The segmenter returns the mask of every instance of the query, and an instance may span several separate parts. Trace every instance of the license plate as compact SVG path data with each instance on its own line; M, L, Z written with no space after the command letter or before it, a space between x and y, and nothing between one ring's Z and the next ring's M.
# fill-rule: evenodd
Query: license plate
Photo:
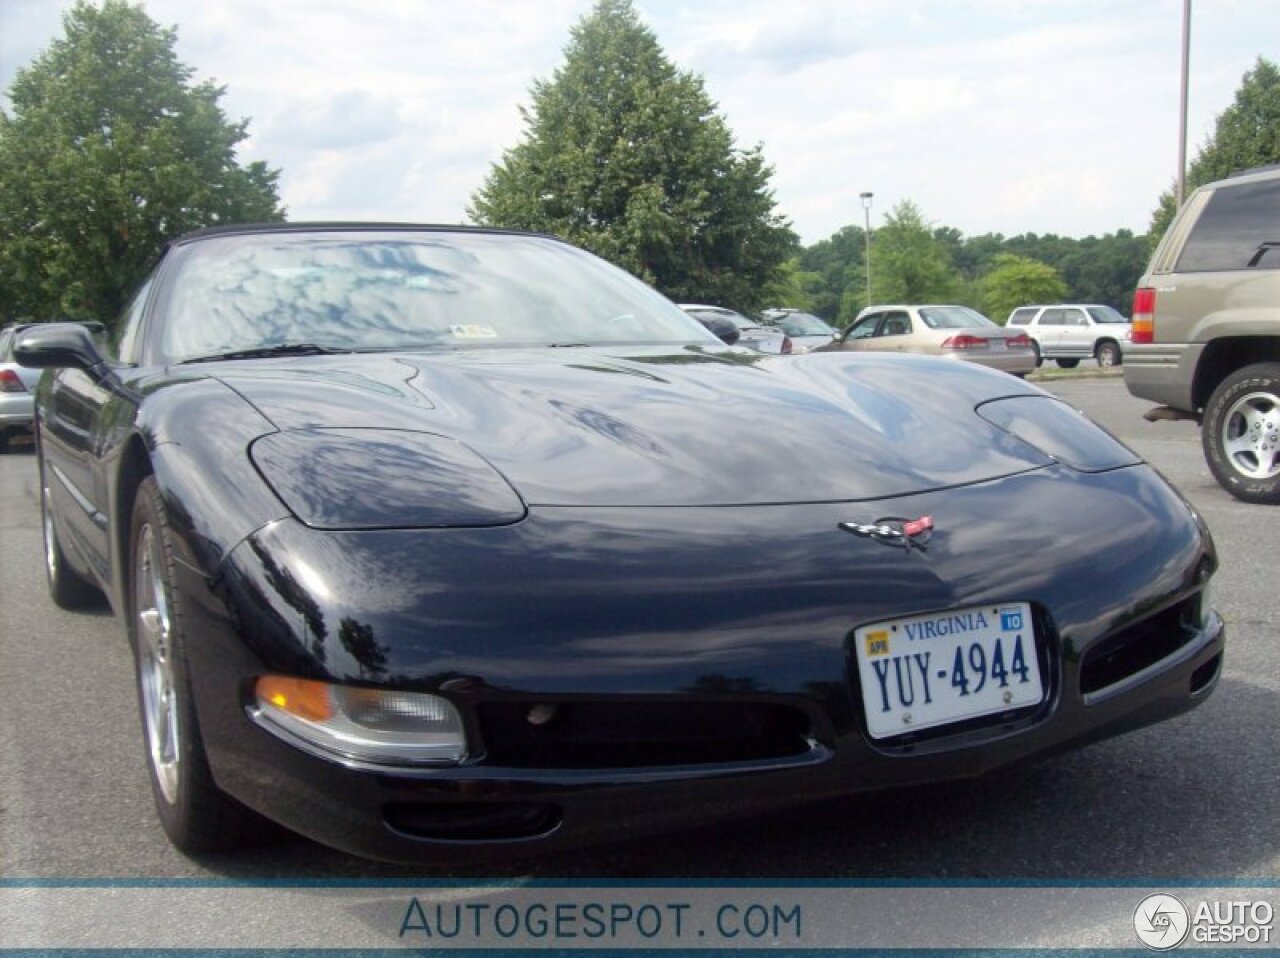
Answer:
M992 351L1006 351L1007 344L1004 338L993 338L988 340L989 346Z
M1030 607L1026 602L984 606L882 621L855 629L854 638L865 714L871 738L880 739L1040 703L1044 699Z

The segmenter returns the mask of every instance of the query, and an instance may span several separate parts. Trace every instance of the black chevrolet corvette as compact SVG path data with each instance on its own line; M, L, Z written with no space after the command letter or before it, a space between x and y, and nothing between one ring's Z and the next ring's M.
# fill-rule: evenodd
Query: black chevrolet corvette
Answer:
M1206 600L1216 555L1201 519L1147 464L1063 403L1008 375L944 358L838 354L775 357L726 346L653 290L592 256L549 237L463 228L284 225L204 231L173 242L122 318L117 356L103 356L81 325L51 324L24 330L16 351L24 365L50 367L37 392L37 430L48 579L54 601L70 608L101 590L126 625L135 656L143 737L160 821L183 850L225 848L253 834L261 816L351 853L401 861L535 850L737 816L829 796L964 776L1133 729L1189 710L1208 696L1220 673L1225 631Z

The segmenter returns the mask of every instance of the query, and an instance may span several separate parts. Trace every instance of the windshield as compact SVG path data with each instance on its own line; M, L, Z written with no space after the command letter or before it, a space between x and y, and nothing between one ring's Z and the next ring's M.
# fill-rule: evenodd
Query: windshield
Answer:
M168 295L161 352L172 361L294 344L305 344L332 350L379 350L537 345L718 342L709 332L652 289L604 261L557 241L525 235L408 231L265 232L208 239L182 248L183 257Z
M1113 308L1108 306L1091 306L1086 309L1096 323L1128 323L1131 321Z
M996 325L983 315L968 307L958 306L939 306L935 307L922 307L917 311L925 324L932 329L990 327Z
M793 313L785 316L780 323L783 332L790 336L808 336L816 335L831 336L835 333L831 327L818 317L805 313Z

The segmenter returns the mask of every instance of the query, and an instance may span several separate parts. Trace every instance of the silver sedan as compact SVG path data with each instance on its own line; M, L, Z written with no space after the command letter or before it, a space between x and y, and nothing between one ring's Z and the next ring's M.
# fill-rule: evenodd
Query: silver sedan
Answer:
M1033 342L1024 331L1002 328L972 308L956 305L888 305L865 308L841 337L815 351L875 351L926 354L973 362L1024 377L1037 367Z

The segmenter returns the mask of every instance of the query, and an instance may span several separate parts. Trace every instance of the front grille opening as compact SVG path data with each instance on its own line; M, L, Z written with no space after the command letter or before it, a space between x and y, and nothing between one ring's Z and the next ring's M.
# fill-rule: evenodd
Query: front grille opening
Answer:
M504 841L534 838L550 833L561 823L561 810L553 804L532 802L394 803L383 807L384 820L394 830L410 837L446 841Z
M1193 672L1190 682L1190 690L1192 694L1198 693L1211 684L1216 678L1220 670L1222 662L1222 653L1218 653L1211 659L1200 666Z
M1169 656L1192 640L1195 631L1188 624L1194 621L1198 599L1194 596L1098 642L1086 652L1081 666L1080 687L1083 694L1096 692L1118 683Z
M756 702L564 702L527 701L486 703L476 707L488 763L517 768L562 769L623 768L745 762L791 757L809 752L809 717L801 710L790 706Z

